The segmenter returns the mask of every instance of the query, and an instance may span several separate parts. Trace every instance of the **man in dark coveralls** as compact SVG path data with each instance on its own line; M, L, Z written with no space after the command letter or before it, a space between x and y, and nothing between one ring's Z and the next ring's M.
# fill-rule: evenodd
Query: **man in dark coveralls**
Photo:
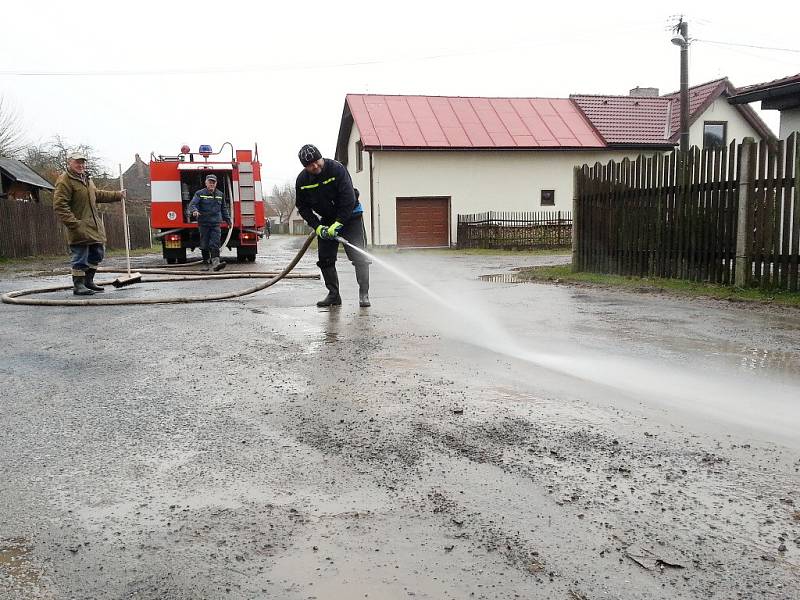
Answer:
M304 168L296 179L296 204L299 214L318 235L318 264L329 294L316 305L320 307L341 305L338 276L335 264L337 257L339 242L334 238L340 236L359 248L366 247L366 235L363 222L363 208L356 196L350 175L345 167L336 160L324 158L314 145L307 144L300 149L298 156ZM359 289L359 306L369 307L369 261L366 256L346 245L345 252L354 265Z

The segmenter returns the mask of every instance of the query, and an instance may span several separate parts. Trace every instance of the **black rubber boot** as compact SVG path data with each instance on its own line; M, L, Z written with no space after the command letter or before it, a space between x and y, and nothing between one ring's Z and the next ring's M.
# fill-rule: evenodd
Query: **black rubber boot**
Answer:
M225 262L220 260L220 259L217 255L211 259L211 269L215 272L219 271L224 268L225 268L226 264Z
M333 266L321 267L320 268L326 287L328 290L328 295L322 300L315 303L319 307L338 306L342 303L339 291L339 286L338 275L334 264Z
M210 260L211 270L215 272L222 270L226 267L226 263L220 259L220 253L219 249L215 249L211 248L213 249L209 249L210 255Z
M206 249L201 249L202 261L203 265L209 265L210 263L210 251Z
M369 264L355 264L356 277L359 287L359 303L360 307L370 307L371 305L368 294L369 290Z
M103 287L99 286L94 283L94 277L97 271L96 269L87 269L85 277L85 287L92 291L100 293L104 292Z
M94 295L95 293L93 290L89 289L85 286L85 276L73 276L73 294L76 295L83 296Z

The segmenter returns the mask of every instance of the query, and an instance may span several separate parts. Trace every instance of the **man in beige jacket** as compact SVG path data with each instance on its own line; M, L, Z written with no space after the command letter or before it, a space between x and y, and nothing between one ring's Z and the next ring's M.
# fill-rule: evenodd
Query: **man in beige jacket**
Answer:
M53 206L55 212L67 228L67 234L71 257L73 291L74 295L92 295L97 292L103 292L103 288L93 282L98 267L104 256L104 246L106 239L102 218L97 209L97 203L119 201L126 196L126 191L112 191L98 190L86 170L87 157L82 152L73 152L68 155L66 171L57 179L55 186Z

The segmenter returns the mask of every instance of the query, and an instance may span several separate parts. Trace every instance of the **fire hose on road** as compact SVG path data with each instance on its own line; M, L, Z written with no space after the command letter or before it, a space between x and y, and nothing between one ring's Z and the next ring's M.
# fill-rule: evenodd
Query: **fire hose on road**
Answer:
M261 274L256 273L232 272L216 275L197 274L193 271L171 271L167 269L138 269L141 274L173 274L179 276L160 278L142 278L142 283L171 282L197 280L250 278L271 276L268 280L253 286L237 291L195 296L155 298L88 298L69 300L30 298L23 297L72 289L72 285L25 289L8 292L0 297L3 303L10 304L44 306L88 306L166 304L198 303L225 300L246 296L266 289L289 275L305 253L317 235L312 232L286 267L276 274L265 273ZM100 272L119 273L126 271L118 269L102 268ZM110 285L112 282L105 282L101 285Z

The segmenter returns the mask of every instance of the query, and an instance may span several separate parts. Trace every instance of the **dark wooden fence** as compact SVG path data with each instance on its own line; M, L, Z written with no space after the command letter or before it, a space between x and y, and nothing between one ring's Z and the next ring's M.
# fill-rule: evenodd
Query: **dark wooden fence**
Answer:
M147 248L151 246L151 232L149 224L149 213L147 205L137 204L127 204L126 208L128 215L129 229L131 248ZM125 245L121 204L114 203L103 206L103 218L108 242L107 247L111 249L124 249Z
M799 137L794 133L787 141L754 143L751 139L719 149L691 149L685 156L678 152L630 161L612 162L579 168L575 173L573 264L574 270L648 277L663 277L797 291L800 232L800 168Z
M513 249L528 249L568 247L571 243L571 232L572 224L571 213L567 211L552 211L548 212L491 212L458 216L457 233L457 248Z
M0 257L9 258L64 254L67 250L67 243L64 228L50 205L45 204L7 200L0 200ZM149 217L145 206L129 205L128 212L132 248L146 248L151 246L150 238ZM107 249L124 249L124 237L120 207L114 204L102 206L101 211L108 239Z

